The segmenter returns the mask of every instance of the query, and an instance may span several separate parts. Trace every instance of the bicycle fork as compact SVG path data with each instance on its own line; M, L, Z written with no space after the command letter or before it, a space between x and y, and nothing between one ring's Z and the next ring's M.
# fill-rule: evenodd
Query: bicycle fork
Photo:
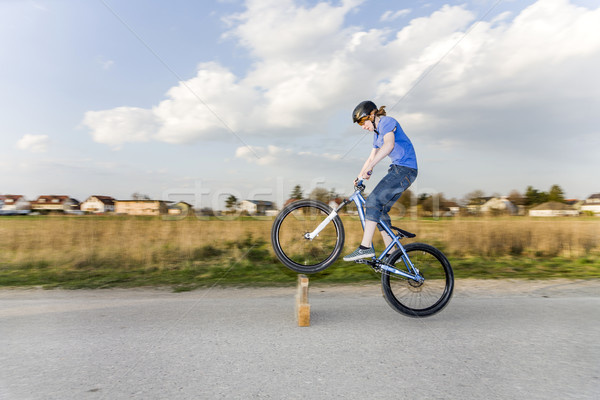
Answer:
M305 239L313 240L334 218L338 215L336 210L334 210L320 223L314 231L307 233L304 235Z
M336 217L338 216L338 212L345 206L351 202L348 198L342 202L339 207L331 212L313 231L305 234L304 237L305 239L312 240L317 237L322 230Z

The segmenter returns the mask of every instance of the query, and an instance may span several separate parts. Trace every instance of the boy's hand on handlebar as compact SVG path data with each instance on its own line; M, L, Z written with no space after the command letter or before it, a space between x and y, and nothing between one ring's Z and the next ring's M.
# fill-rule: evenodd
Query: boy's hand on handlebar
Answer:
M354 186L356 187L360 184L363 182L361 181L370 179L372 173L372 169L366 172L361 171L361 172L357 178L355 178L354 182Z
M366 180L370 179L372 172L372 170L370 170L366 172L361 172L358 177L357 180Z

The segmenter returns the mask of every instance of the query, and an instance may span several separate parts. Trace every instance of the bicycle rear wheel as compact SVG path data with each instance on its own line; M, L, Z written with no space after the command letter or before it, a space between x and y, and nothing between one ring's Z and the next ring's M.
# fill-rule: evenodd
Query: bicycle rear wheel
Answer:
M425 278L424 282L418 282L414 280L404 278L386 271L382 272L382 290L389 305L397 311L410 317L423 317L432 315L442 310L449 302L453 292L454 282L453 272L449 261L441 251L429 245L422 243L412 243L405 246L405 250L411 262L420 271L421 276ZM398 250L390 256L388 263L403 272L408 270L405 264L402 251Z
M336 260L344 246L344 231L341 219L337 216L312 240L306 238L306 234L311 232L331 213L332 209L324 203L314 200L300 200L292 203L283 209L274 221L271 234L272 245L276 255L285 266L299 273L314 273L324 270Z

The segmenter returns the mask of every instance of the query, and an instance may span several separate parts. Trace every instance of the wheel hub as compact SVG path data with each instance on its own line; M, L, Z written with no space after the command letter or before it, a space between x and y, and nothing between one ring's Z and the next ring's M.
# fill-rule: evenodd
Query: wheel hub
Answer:
M425 280L420 281L416 281L412 279L408 279L408 283L409 283L411 287L415 288L419 288L423 285L424 281Z

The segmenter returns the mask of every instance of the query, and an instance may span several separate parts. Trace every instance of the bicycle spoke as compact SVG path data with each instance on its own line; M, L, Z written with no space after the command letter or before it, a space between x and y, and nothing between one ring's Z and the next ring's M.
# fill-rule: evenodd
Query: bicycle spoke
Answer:
M272 240L277 255L284 264L294 270L301 272L314 272L324 269L332 263L339 254L343 245L343 229L340 218L333 219L313 240L307 239L307 234L312 232L328 217L330 208L322 203L308 200L294 203L275 221Z
M436 313L446 305L450 298L453 288L453 276L451 268L447 260L440 251L428 245L420 243L414 243L406 246L406 251L411 262L419 271L424 280L422 283L385 272L382 276L382 283L384 287L384 293L389 304L398 311L411 316L426 316ZM393 261L396 268L403 271L407 270L403 260L398 252Z

